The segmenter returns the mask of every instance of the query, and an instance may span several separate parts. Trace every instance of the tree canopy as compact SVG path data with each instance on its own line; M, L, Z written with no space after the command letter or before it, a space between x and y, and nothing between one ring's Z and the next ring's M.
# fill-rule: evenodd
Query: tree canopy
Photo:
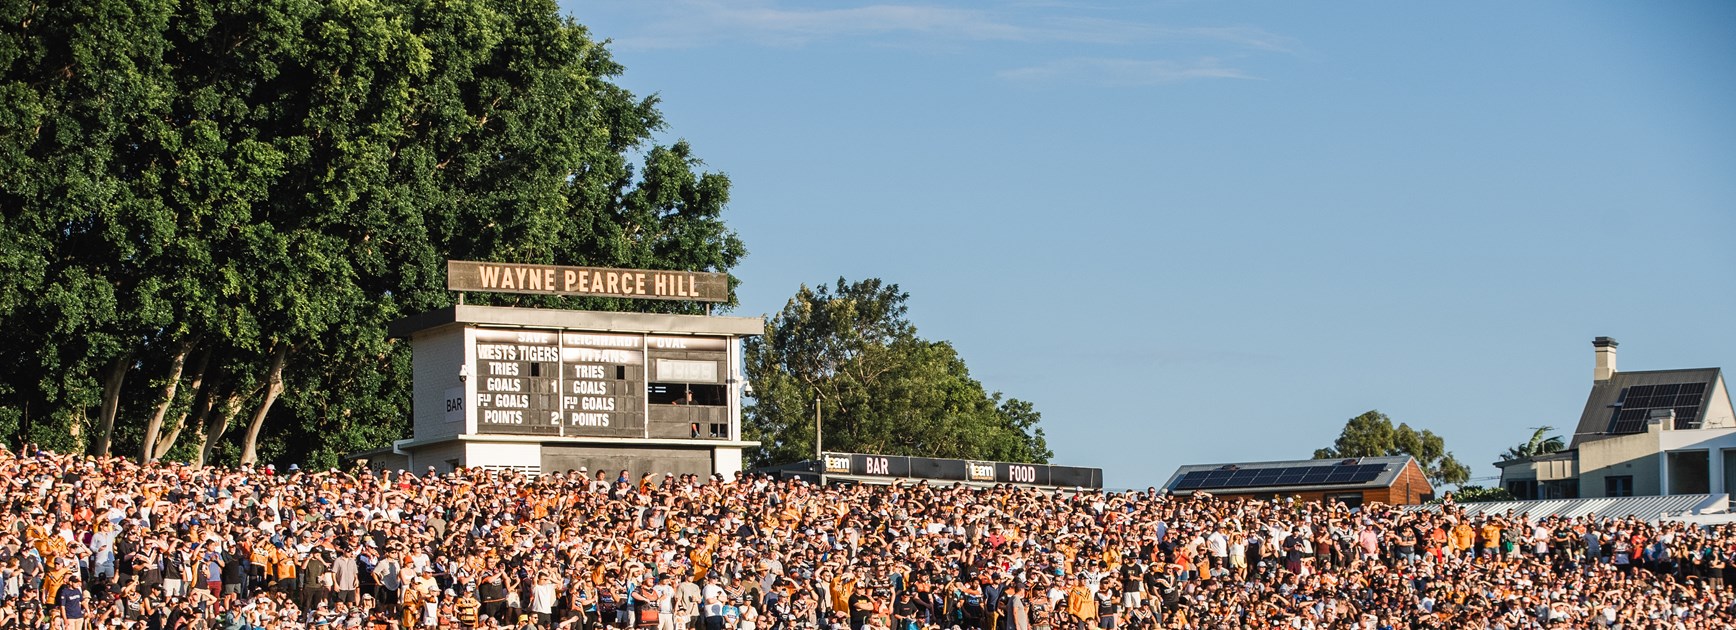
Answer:
M1042 463L1052 456L1040 426L1040 414L1028 402L989 392L970 373L950 343L922 339L907 317L908 294L878 278L849 283L841 277L833 286L801 287L780 313L768 320L764 336L746 342L746 374L754 395L744 414L744 434L764 444L755 463L776 465L813 457L816 404L822 419L821 445L828 451Z
M1508 461L1522 459L1552 453L1563 450L1566 445L1562 436L1546 436L1550 431L1554 431L1556 427L1548 426L1535 427L1532 436L1525 442L1509 448L1502 455L1502 461Z
M1418 431L1403 423L1394 426L1391 418L1377 410L1371 410L1348 420L1332 447L1319 449L1314 452L1314 459L1409 455L1415 458L1430 481L1436 485L1459 485L1469 480L1471 471L1446 450L1443 439L1427 430Z
M656 144L652 135L664 127L655 98L639 98L611 82L623 70L600 44L549 0L70 0L0 4L0 325L0 437L62 448L201 461L288 458L327 464L344 451L381 445L408 431L410 369L407 345L386 338L386 321L449 304L442 262L448 258L728 272L746 251L722 220L730 182L703 167L687 143ZM477 303L696 312L691 303L478 295Z

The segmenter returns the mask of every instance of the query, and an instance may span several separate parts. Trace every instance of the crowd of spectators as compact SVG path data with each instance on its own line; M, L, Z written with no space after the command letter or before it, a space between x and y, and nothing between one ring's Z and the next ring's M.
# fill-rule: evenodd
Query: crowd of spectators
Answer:
M198 467L42 452L0 452L6 510L0 514L0 629L497 628L663 630L1125 630L1243 628L1618 628L1622 630L1728 628L1736 621L1736 601L1727 587L1736 529L1641 521L1531 518L1521 513L1470 518L1449 503L1439 513L1279 499L1248 501L1140 492L1061 492L924 483L823 488L793 480L578 470L541 475L475 469L444 473Z

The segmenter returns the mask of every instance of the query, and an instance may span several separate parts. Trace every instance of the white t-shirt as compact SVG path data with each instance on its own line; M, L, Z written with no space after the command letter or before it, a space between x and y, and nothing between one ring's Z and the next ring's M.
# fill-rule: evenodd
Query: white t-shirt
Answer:
M660 583L654 587L654 591L659 610L662 616L668 616L673 614L673 606L675 591L674 587L669 585Z
M551 614L557 597L556 585L552 582L542 582L532 586L530 608L533 612L541 614Z

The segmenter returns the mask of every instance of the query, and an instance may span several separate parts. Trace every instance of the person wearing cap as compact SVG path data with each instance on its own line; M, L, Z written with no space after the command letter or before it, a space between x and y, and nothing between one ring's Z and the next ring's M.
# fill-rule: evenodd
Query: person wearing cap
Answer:
M58 627L67 630L82 630L85 626L85 607L86 595L81 578L75 570L68 578L66 582L59 587L54 597L54 614L61 623Z
M703 620L703 630L726 630L726 604L720 595L708 595L701 608L701 616Z

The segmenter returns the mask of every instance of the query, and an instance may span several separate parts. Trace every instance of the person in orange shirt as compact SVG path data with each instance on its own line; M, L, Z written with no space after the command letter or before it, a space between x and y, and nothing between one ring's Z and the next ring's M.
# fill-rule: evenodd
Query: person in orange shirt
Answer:
M1451 530L1451 545L1453 553L1469 557L1475 553L1474 546L1476 532L1466 521L1461 521Z
M1493 559L1499 557L1501 544L1500 538L1502 529L1497 519L1491 519L1484 522L1479 531L1481 542L1481 552L1484 557Z
M272 564L276 581L275 585L277 589L288 594L294 594L297 571L296 558L285 550L275 547L271 547Z
M1071 578L1072 584L1066 596L1066 611L1069 616L1069 620L1074 623L1077 630L1090 630L1095 627L1097 614L1097 606L1094 596L1081 577L1075 576Z
M1444 530L1442 525L1438 524L1427 530L1426 535L1421 542L1423 546L1423 553L1438 562L1442 559L1443 550L1447 545L1449 537L1448 533Z
M848 572L843 572L831 579L831 593L833 610L849 610L849 602L854 593L857 582L857 576Z

